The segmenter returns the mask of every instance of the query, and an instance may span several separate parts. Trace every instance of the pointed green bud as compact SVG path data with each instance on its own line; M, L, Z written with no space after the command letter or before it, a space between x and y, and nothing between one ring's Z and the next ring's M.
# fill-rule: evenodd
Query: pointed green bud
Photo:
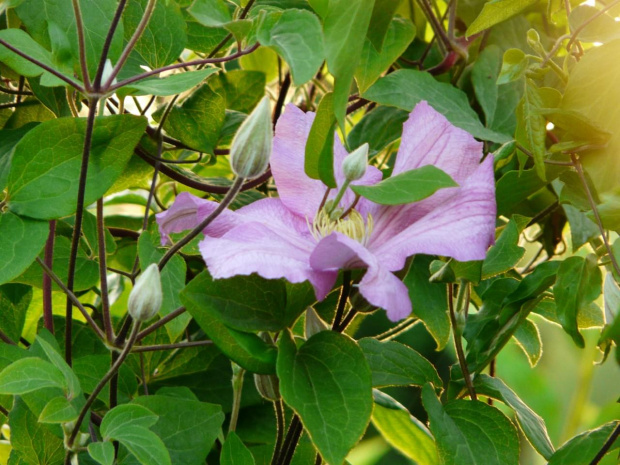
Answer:
M305 335L306 339L308 339L317 333L323 331L328 330L329 328L328 324L324 321L312 307L308 307L305 317Z
M369 147L368 143L365 143L359 147L347 156L345 158L342 164L342 167L345 178L350 182L358 180L365 175L368 164L368 153Z
M271 111L268 97L264 97L241 125L234 136L231 146L230 155L231 168L236 175L242 178L251 179L258 177L266 171L271 156L273 136L271 117Z
M112 63L110 59L106 59L106 60L102 74L101 81L102 84L105 84L110 76L111 76L113 69ZM117 79L115 77L111 83L111 85L113 85L117 83Z
M148 320L155 316L159 311L161 307L163 298L160 274L158 265L154 263L149 266L137 279L129 297L128 304L129 313L134 320L143 322Z

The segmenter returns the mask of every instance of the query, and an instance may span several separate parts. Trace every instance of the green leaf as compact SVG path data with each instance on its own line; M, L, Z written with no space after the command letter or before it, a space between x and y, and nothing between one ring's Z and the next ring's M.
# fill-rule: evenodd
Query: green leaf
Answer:
M495 244L488 252L482 266L482 277L486 279L509 270L518 263L525 253L525 249L518 245L520 234L529 222L529 218L527 218L516 215L512 217L501 233Z
M191 285L184 291L185 296L202 309L214 314L226 325L240 331L279 331L291 325L305 308L304 302L309 305L308 299L302 299L301 305L290 305L296 302L287 300L287 288L283 280L268 280L256 275L234 277L227 279L214 279L209 275L208 271L204 271L192 281Z
M486 3L480 13L468 28L466 32L466 36L470 36L479 32L483 31L516 15L528 7L536 3L536 0L493 0Z
M29 130L36 126L36 124L27 124L17 129L6 129L0 130L0 189L4 189L6 186L10 170L14 147Z
M363 47L365 38L367 33L374 4L374 0L330 0L324 18L323 25L325 44L325 53L329 70L335 79L333 102L333 108L334 114L340 126L344 128L344 122L348 97L353 78Z
M427 101L435 110L443 114L451 123L478 138L494 142L503 143L511 139L507 136L485 128L481 123L477 115L469 105L468 97L464 92L449 84L436 81L429 73L409 69L393 72L377 81L373 86L364 93L362 97L380 104L392 106L411 112L416 104L423 100Z
M475 389L479 394L489 396L499 400L511 408L514 412L519 425L527 439L532 445L545 459L549 460L554 452L554 448L549 438L544 420L527 406L501 379L492 377L485 374L481 374L475 378Z
M154 464L163 465L172 465L169 453L161 439L154 433L148 429L137 426L126 426L116 432L114 439L119 441L122 445L126 447L129 451L138 461L141 465L150 465Z
M6 283L22 273L35 259L44 246L48 236L49 230L47 222L21 217L10 212L5 212L0 214L0 235L3 239L0 243L0 283Z
M613 133L609 142L604 148L588 150L587 155L581 158L584 166L590 175L599 193L608 191L618 186L618 181L620 177L620 167L615 161L620 149L620 133L617 129L620 124L620 112L615 104L620 98L620 88L617 84L617 70L615 66L609 66L620 53L620 41L616 40L595 48L588 51L579 62L572 67L568 82L562 99L561 108L579 113L587 120L604 130ZM594 78L597 85L592 85Z
M447 344L449 340L451 331L448 310L445 284L433 283L429 282L430 275L429 266L432 260L432 257L421 255L416 255L414 259L409 272L403 281L408 288L414 315L421 319L427 329L437 344L437 350L442 350Z
M370 42L377 51L381 52L384 45L384 41L388 40L386 37L387 34L395 14L401 2L400 0L375 0L369 26L367 36Z
M371 201L377 203L384 205L400 205L419 201L431 196L439 189L459 186L447 173L432 165L427 165L422 167L400 173L371 186L367 186L355 185L350 187L354 192Z
M60 370L51 363L35 357L30 357L18 360L7 367L0 374L0 394L20 395L48 387L57 387L66 390L67 386L65 378Z
M99 282L99 270L98 263L94 260L90 259L84 249L80 248L77 255L75 273L74 291L80 291L92 288ZM63 236L56 236L54 242L53 270L55 274L65 280L68 275L68 264L71 250L70 239ZM42 288L43 278L45 273L38 263L33 263L25 272L14 280L38 288ZM55 291L62 291L56 283L52 283L52 289ZM39 258L44 259L44 251L40 251Z
M464 335L468 343L468 352L466 358L471 372L480 372L510 339L516 330L540 300L542 293L555 283L560 261L549 261L539 265L520 282L510 278L496 279L482 295L483 304L479 312L468 317Z
M435 436L441 463L447 465L473 465L477 464L494 465L519 465L519 441L516 429L509 419L497 409L479 401L453 400L442 406L431 385L427 383L422 390L422 401L429 416L431 433Z
M186 91L199 84L210 75L218 71L218 68L206 68L201 70L184 72L175 74L160 78L146 79L123 87L117 91L118 96L135 95L145 95L168 96L178 94Z
M602 291L602 275L598 267L596 256L591 254L585 258L577 256L570 257L562 261L558 270L557 280L553 290L555 298L557 316L566 332L571 335L576 345L582 348L585 346L585 341L579 331L577 320L579 311L597 299Z
M221 26L232 21L232 16L226 2L222 0L194 0L191 6L186 10L201 24L208 27L216 27Z
M179 106L174 106L170 112L164 124L164 128L168 134L178 139L188 146L198 151L212 153L217 144L220 133L224 124L225 117L226 97L224 92L215 92L208 84L204 84L196 90ZM158 121L161 117L163 109L152 116Z
M182 304L179 294L181 290L185 287L186 265L184 260L179 256L174 256L170 260L160 274L163 296L162 304L159 313L162 318L182 306ZM156 225L154 225L147 231L143 231L138 241L138 253L140 261L140 266L143 271L152 263L158 263L165 253L164 249L160 248L160 236L156 229ZM166 330L169 336L171 341L175 341L185 330L191 320L191 316L185 313L177 317L165 325Z
M501 65L502 56L500 48L494 45L491 45L484 48L475 62L472 71L471 77L476 97L484 112L487 126L491 126L494 119L498 101L498 85L496 83Z
M584 4L581 4L571 10L569 17L570 31L575 31L579 28L582 27L577 37L580 41L589 42L597 42L606 43L618 38L620 38L620 24L614 20L613 16L606 13L601 15L599 8Z
M372 423L386 441L404 455L420 465L440 465L434 439L425 425L410 414L406 408L381 391L374 390L375 403L372 415Z
M515 48L511 48L504 52L501 70L496 83L500 85L506 84L517 80L524 76L528 64L528 60L525 54L521 49Z
M99 442L92 442L88 444L88 452L91 457L97 462L102 465L113 465L114 461L114 457L115 453L113 443L105 441L106 442L101 441Z
M371 338L363 338L358 342L365 356L372 373L372 387L403 386L421 386L429 382L439 387L443 385L441 380L432 364L425 358L413 349L403 344L393 341L381 342Z
M313 78L324 60L325 54L323 47L323 36L320 22L314 14L306 10L287 9L283 12L269 13L258 28L257 37L261 45L270 47L278 53L288 64L291 70L294 85L299 86Z
M135 44L132 55L146 64L153 69L165 66L174 62L179 56L183 50L187 41L186 25L180 10L175 2L161 2L156 3L152 16L140 38ZM148 0L136 0L128 3L124 11L123 17L125 40L129 40L143 17Z
M280 382L280 391L285 402L296 411L322 457L327 462L335 465L343 462L348 452L357 442L366 430L372 410L371 373L362 351L356 343L344 335L329 331L323 331L314 335L298 349L289 331L280 335L277 371Z
M30 464L40 465L45 464L62 464L64 459L65 452L62 439L55 434L48 426L37 422L37 418L30 410L24 401L20 397L16 397L13 407L10 412L8 421L11 431L11 446L15 455L17 460L13 463L25 465Z
M327 187L336 188L333 167L334 133L336 121L334 114L334 98L333 93L328 93L323 96L320 102L306 142L304 170L306 174L313 179L320 179Z
M111 358L109 354L103 354L99 355L87 355L76 357L73 362L73 370L78 377L82 390L86 393L92 393L95 387L109 369L111 364ZM126 365L122 365L119 371L118 394L119 401L126 402L130 400L137 390L137 386L136 377L132 370ZM102 390L96 398L105 405L109 405L110 389L108 384ZM88 354L93 352L89 349ZM161 341L164 343L169 341Z
M209 84L214 91L219 94L225 95L226 101L226 109L249 114L265 95L265 87L266 85L265 74L261 72L241 70L237 69L215 75L209 80Z
M78 417L78 412L74 406L64 396L60 396L54 398L47 403L40 415L38 421L41 423L64 423L76 420Z
M384 72L388 69L397 58L401 56L414 38L416 29L411 21L400 18L395 18L390 23L380 53L369 38L365 41L360 60L355 72L355 76L359 89L361 93L365 92L380 76Z
M496 187L497 211L499 215L503 215L509 217L516 212L520 212L518 206L528 198L547 185L547 181L543 181L538 175L534 169L522 171L517 170L509 171L498 180ZM549 165L546 170L546 177L549 182L568 169L562 166Z
M542 356L542 341L536 324L529 320L524 320L520 326L518 326L513 336L527 357L531 367L535 367Z
M69 365L65 361L63 357L59 353L59 349L53 336L53 335L46 330L43 330L38 334L32 347L40 346L51 363L62 372L65 379L65 383L67 387L67 393L69 398L74 398L82 393L79 381L77 377ZM46 338L50 339L52 343L45 341Z
M181 293L181 299L188 311L215 345L232 360L249 371L258 373L271 374L275 372L276 349L262 340L256 334L238 331L227 326L213 309L213 304L206 303L212 298L203 292L203 282L211 280L206 270L189 283Z
M11 28L0 31L0 38L16 48L41 62L51 68L56 68L52 60L51 53L36 42L27 33L20 29ZM40 76L43 72L51 79L57 79L38 66L16 54L0 44L0 61L8 66L21 75L29 77Z
M616 421L612 421L598 428L584 432L572 438L559 448L551 458L547 465L573 465L589 463L593 460L611 435L615 428L620 424ZM607 452L614 451L620 447L620 439L617 438Z
M175 398L165 395L138 396L132 404L143 406L158 416L159 420L150 428L163 442L170 455L171 462L176 465L193 465L204 462L221 430L224 419L221 406L190 399Z
M130 427L146 429L151 427L158 421L159 417L151 411L145 407L133 404L125 404L116 407L109 411L103 418L100 428L100 432L104 439L116 438L119 435L121 435L123 430Z
M8 185L10 200L8 206L14 213L43 219L52 219L70 215L75 212L79 177L86 126L86 118L59 118L42 123L27 133L15 147ZM113 115L96 118L92 141L85 197L85 205L89 205L102 196L122 173L133 151L146 126L145 118L126 115Z
M31 287L19 284L5 284L0 287L0 309L3 309L0 313L0 328L9 338L15 342L20 340L26 319L26 314L32 300L33 293Z
M243 443L239 437L233 432L229 432L225 442L224 442L220 456L220 465L255 465L254 457L248 448Z
M518 126L516 137L532 154L536 171L541 179L546 180L545 167L544 161L546 157L546 118L540 114L540 109L544 107L543 95L540 89L535 85L531 79L527 79L523 96L521 103L518 109L518 119L523 122Z
M372 111L364 115L360 122L356 124L347 136L348 146L353 147L359 147L365 143L369 144L370 153L377 153L396 140L401 137L403 123L407 120L409 114L405 111L390 107L383 106L379 106Z

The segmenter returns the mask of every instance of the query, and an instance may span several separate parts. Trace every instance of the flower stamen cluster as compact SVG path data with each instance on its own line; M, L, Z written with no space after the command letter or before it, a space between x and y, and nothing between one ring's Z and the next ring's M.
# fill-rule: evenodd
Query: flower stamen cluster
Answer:
M313 237L318 241L334 232L339 232L360 243L365 246L367 246L374 227L374 222L372 216L368 214L365 221L361 214L355 210L351 210L349 214L345 217L341 217L334 219L324 208L319 210L314 219L311 225L308 220L308 227Z

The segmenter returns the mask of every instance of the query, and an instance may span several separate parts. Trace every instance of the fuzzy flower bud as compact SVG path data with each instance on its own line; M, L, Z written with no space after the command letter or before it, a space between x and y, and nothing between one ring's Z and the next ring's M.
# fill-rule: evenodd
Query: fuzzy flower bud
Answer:
M107 82L107 81L111 75L113 70L113 66L111 61L110 59L106 59L101 79L101 83L103 84ZM113 85L117 83L117 79L115 77L111 83L111 85Z
M368 164L368 151L369 147L368 143L365 143L359 147L347 156L342 163L342 168L346 179L350 182L358 180L365 175Z
M237 176L247 179L252 179L258 177L266 171L272 151L273 133L271 119L271 111L268 97L264 97L241 125L234 136L231 146L230 155L230 161L232 170Z
M158 265L155 263L149 266L137 279L129 297L128 304L129 313L134 320L143 322L148 320L155 316L161 308L163 296L162 293L161 280Z

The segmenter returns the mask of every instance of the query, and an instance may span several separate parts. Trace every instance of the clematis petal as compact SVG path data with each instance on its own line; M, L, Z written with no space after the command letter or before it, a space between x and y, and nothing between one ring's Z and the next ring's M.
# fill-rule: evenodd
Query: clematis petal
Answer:
M156 214L156 219L160 232L162 245L166 245L170 243L169 236L172 233L176 233L191 229L195 227L217 208L219 203L202 199L187 192L183 192L178 195L170 208L164 212ZM224 210L209 226L205 232L216 237L222 234L238 223L238 219L233 211Z
M342 234L336 232L322 239L311 254L310 263L313 269L324 271L352 268L367 267L367 271L359 284L359 291L366 300L376 306L385 309L389 318L393 321L397 321L408 316L411 312L412 308L407 289L401 280L380 264L376 256L361 244Z
M430 106L425 100L417 104L404 124L400 147L396 158L393 175L427 165L433 165L449 174L459 185L476 170L482 156L483 143L477 141L467 132L451 124L445 117Z
M441 114L435 110L423 100L413 110L404 125L400 148L396 158L393 175L427 165L434 165L447 173L460 185L476 171L483 154L483 144L477 141L467 132L454 126ZM371 205L369 210L375 221L376 230L381 232L375 237L379 243L384 242L389 238L398 234L410 225L426 215L455 194L458 188L449 188L440 190L430 197L414 204L390 207Z
M307 280L314 286L317 299L322 300L332 288L337 277L337 271L316 271L310 267L308 259L316 243L309 232L304 219L292 213L276 198L260 200L237 211L244 224L231 229L219 237L206 236L199 244L199 248L212 276L216 279L255 273L267 279L284 278L296 284Z
M305 149L309 133L315 116L313 112L305 113L292 104L288 104L277 123L270 165L277 187L279 195L286 207L298 215L312 219L318 210L326 191L325 185L319 180L312 179L307 176L304 169ZM341 165L347 153L337 135L334 141L334 173L338 187L344 183L344 176ZM368 185L373 184L381 180L381 172L373 167L369 167L364 177L352 184ZM353 202L354 194L349 191L343 200L342 205L348 206ZM330 198L336 195L338 189L333 189L330 194Z
M449 199L401 232L383 242L372 241L369 247L387 269L394 271L403 268L406 257L419 253L452 257L459 261L480 260L485 258L488 247L494 243L494 236L496 208L492 157L488 157Z

